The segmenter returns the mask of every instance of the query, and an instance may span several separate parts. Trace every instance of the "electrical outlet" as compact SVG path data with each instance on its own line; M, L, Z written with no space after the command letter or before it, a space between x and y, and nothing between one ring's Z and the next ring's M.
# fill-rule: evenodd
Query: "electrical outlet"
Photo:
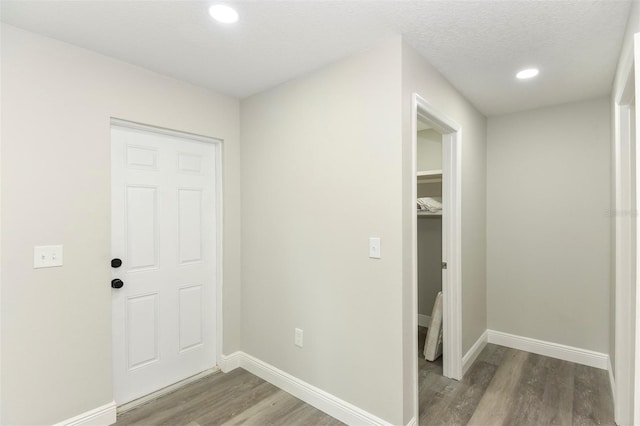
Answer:
M302 348L303 346L303 330L298 328L295 328L295 332L294 343L295 345Z

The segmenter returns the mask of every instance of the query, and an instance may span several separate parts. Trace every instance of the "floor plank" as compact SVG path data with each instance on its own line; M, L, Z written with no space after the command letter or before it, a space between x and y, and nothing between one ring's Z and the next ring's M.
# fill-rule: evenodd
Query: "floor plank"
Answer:
M465 376L463 382L468 384L468 386L463 394L449 405L449 411L441 424L452 425L463 425L467 424L473 415L479 403L497 370L497 367L484 361L477 361Z
M474 426L483 426L501 424L508 414L513 404L517 394L517 390L528 354L520 351L510 351L505 355L503 363L499 367L479 403L473 415L467 425Z
M581 365L575 366L573 417L573 425L613 425L613 406L611 402L610 393L609 389L605 389L597 385L604 380L607 373L603 370L599 370Z
M559 360L549 359L549 365L547 379L543 396L543 409L544 417L540 417L541 423L551 425L568 425L572 424L572 418L575 364L570 362Z
M514 398L504 422L507 424L514 424L535 426L540 424L540 419L543 415L542 409L543 403L543 398L547 376L547 369L545 368L544 357L534 354L527 354L527 358L521 374L520 380L516 388Z

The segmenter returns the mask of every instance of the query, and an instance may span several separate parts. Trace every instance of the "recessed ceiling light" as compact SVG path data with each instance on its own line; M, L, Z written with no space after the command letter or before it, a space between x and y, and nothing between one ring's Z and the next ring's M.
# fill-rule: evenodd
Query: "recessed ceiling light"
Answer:
M237 11L226 5L219 4L209 7L209 13L212 18L219 22L224 23L234 23L238 21L238 15Z
M527 79L532 78L538 75L540 71L536 68L529 68L531 69L526 69L519 71L515 76L519 79Z

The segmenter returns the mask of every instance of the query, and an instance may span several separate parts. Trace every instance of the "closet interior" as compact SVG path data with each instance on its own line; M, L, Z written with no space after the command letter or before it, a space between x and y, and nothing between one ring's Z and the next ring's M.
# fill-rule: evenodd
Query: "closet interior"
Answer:
M416 162L417 166L417 199L416 206L418 218L417 223L418 288L418 301L419 349L422 360L421 365L427 366L431 363L442 373L442 229L442 135L425 123L418 122Z

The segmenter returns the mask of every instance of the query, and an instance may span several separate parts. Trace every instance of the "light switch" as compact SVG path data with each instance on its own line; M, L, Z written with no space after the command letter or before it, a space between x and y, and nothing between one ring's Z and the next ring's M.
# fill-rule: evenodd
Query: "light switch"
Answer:
M42 268L62 266L63 264L63 245L52 245L50 246L34 246L34 268Z
M378 237L370 237L369 240L369 257L372 258L377 258L377 259L381 258L381 239Z
M294 344L299 347L302 348L303 346L303 330L298 328L295 328Z

